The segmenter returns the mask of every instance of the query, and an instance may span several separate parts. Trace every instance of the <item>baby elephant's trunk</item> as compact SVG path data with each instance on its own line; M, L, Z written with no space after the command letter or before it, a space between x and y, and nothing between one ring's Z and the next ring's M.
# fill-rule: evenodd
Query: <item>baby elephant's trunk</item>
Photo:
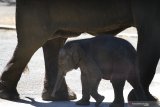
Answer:
M60 89L62 82L63 82L64 74L61 70L59 73L58 71L57 79L55 84L54 89L51 95L53 98L55 95L56 91Z

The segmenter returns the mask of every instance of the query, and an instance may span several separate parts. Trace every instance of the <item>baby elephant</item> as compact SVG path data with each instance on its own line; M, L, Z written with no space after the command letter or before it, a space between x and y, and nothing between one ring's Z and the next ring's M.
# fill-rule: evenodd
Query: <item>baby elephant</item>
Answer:
M144 100L144 93L139 81L138 72L136 53L136 51L132 45L128 42L125 40L111 36L102 35L104 36L100 36L89 39L86 39L71 41L65 44L65 46L60 50L59 55L59 70L55 87L53 91L52 96L54 96L56 92L61 85L61 83L63 79L67 72L73 69L77 69L79 66L81 71L82 93L82 99L76 102L77 105L88 105L90 104L89 100L91 95L96 101L96 106L97 106L103 101L104 97L104 96L99 95L97 91L98 90L98 86L102 78L108 80L110 80L113 86L114 91L115 95L115 98L113 102L110 106L111 107L123 107L124 105L123 88L124 88L125 80L127 80L132 86L136 91L136 96L138 100Z

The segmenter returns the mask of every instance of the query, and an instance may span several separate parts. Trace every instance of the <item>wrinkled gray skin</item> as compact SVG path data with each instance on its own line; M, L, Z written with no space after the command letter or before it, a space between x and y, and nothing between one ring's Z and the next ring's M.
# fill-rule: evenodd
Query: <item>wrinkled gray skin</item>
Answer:
M149 90L149 86L154 76L156 69L156 67L160 57L160 7L159 0L16 0L16 21L17 35L18 43L15 49L13 56L7 64L2 72L0 79L0 98L9 99L7 100L20 98L17 89L18 82L25 67L34 53L41 47L43 47L44 56L45 62L45 71L44 87L42 95L42 100L66 100L75 99L76 97L74 93L70 93L66 84L65 79L63 79L63 84L56 94L54 98L50 96L54 87L57 75L58 67L58 54L59 50L63 45L68 37L77 36L85 32L95 35L108 34L116 34L125 29L132 26L137 28L138 34L138 46L137 44L138 59L140 70L140 78L145 92L149 101L156 101L156 99L150 94ZM135 91L133 89L128 96L128 100L137 100L134 95Z
M77 69L79 66L81 70L82 93L83 94L82 99L77 102L76 103L76 104L81 105L87 105L89 104L90 94L96 101L96 106L97 106L103 101L104 97L104 96L99 95L97 91L98 90L98 86L102 78L108 80L110 80L113 86L115 95L115 98L113 102L110 106L111 107L123 107L124 105L123 91L124 85L126 80L130 83L135 90L137 94L136 96L139 101L141 100L145 100L145 95L139 80L139 71L137 65L137 60L136 51L132 45L128 42L125 40L118 38L110 36L98 36L98 37L87 39L73 41L66 43L64 47L60 50L59 55L58 63L59 65L59 70L57 80L52 95L54 96L57 90L59 90L62 81L67 72L73 69Z

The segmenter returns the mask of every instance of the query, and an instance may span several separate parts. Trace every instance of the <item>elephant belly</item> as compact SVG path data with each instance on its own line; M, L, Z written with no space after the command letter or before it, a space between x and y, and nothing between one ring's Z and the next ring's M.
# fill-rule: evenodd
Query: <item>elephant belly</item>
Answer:
M108 75L104 74L103 74L102 78L106 80L111 80L111 75L107 74Z
M108 80L112 79L111 78L112 72L112 67L111 63L108 64L104 63L104 66L102 63L100 69L102 73L102 78Z
M101 1L97 0L93 1L87 1L83 0L77 1L76 2L72 0L68 1L63 0L56 2L56 1L52 3L50 9L50 13L49 15L51 20L50 21L51 24L53 29L58 30L62 30L68 32L87 32L92 34L110 31L120 28L126 28L131 26L132 22L131 12L129 8L130 8L128 4L130 2L126 2L126 0L124 0L116 1L116 0L108 2L106 1ZM116 4L115 3L115 2L120 5L111 6L112 3ZM109 11L112 10L112 13ZM119 11L119 10L123 10L124 11Z

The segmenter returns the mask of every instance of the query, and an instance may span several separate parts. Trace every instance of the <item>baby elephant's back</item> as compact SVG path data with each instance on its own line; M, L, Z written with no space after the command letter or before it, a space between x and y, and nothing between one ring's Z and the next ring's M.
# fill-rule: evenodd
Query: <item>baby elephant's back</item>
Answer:
M92 58L94 59L100 68L103 73L107 75L110 75L110 73L114 73L114 72L122 74L129 71L134 68L136 61L136 51L132 45L127 41L126 40L114 37L106 36L102 36L92 39L89 46L90 48L86 51L89 51L86 53L90 53ZM108 77L109 76L105 77L108 78Z

